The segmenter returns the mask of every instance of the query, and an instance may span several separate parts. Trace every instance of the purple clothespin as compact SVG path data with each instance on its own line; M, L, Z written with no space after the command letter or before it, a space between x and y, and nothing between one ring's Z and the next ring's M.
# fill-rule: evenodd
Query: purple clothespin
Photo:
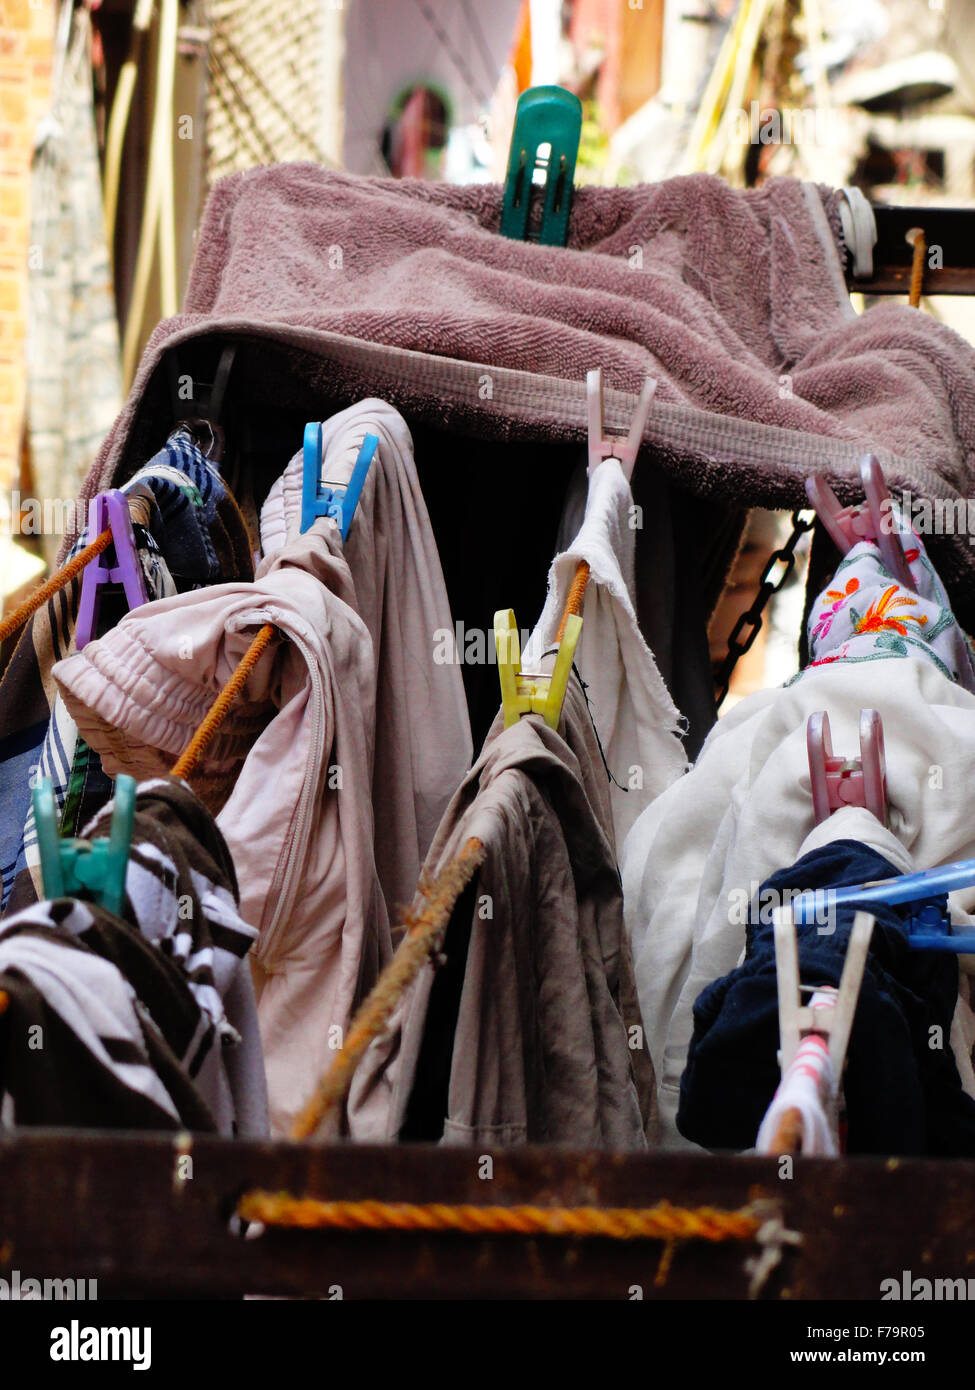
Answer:
M115 555L114 566L107 562L108 550L97 556L84 568L75 641L76 650L81 650L94 636L102 585L122 583L130 611L148 601L142 569L136 551L134 532L126 496L119 490L114 489L95 496L89 503L87 536L90 544L107 526L111 529Z

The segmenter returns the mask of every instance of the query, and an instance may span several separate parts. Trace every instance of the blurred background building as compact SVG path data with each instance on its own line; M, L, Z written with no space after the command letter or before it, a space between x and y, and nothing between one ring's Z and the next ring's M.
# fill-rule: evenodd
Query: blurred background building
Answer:
M33 537L24 522L24 498L71 499L120 405L145 342L158 319L177 312L192 260L195 229L208 189L222 175L277 161L314 160L354 174L470 182L502 179L518 93L541 82L565 85L583 100L584 124L577 180L607 183L649 181L702 170L750 187L778 173L860 188L876 203L975 204L975 0L491 0L289 0L0 0L0 585L7 600L52 562L57 537ZM782 678L791 660L772 622L772 640L741 665L741 690ZM781 529L780 518L756 517L752 548L742 555L742 573L770 548ZM925 305L971 337L975 331L971 303L961 297ZM751 600L746 584L714 623L716 651L737 610Z

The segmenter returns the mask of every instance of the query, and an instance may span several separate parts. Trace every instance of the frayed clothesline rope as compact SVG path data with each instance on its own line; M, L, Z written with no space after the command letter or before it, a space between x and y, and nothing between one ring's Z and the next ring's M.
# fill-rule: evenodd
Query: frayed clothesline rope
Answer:
M68 584L99 554L106 550L112 540L111 528L107 528L100 533L61 569L30 595L6 618L0 624L0 642L4 641L15 632L45 603Z
M307 1139L316 1132L329 1112L345 1098L355 1069L373 1039L383 1032L399 1000L437 947L449 921L455 903L484 861L485 851L481 841L473 837L466 841L457 855L433 878L421 878L416 899L424 904L420 910L410 910L404 915L405 937L356 1015L342 1047L319 1082L313 1095L292 1126L292 1139Z
M267 1226L323 1230L350 1230L449 1231L470 1234L532 1234L567 1237L601 1237L613 1239L700 1240L711 1242L753 1241L763 1224L762 1218L748 1207L734 1212L711 1207L683 1208L663 1202L649 1208L501 1206L395 1203L371 1200L351 1201L325 1201L257 1190L244 1194L238 1205L238 1214L244 1221L258 1221Z

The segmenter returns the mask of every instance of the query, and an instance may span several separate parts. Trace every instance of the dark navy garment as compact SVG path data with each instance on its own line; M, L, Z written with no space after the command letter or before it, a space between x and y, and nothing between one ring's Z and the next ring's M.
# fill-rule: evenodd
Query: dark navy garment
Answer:
M851 1036L843 1082L847 1120L847 1152L975 1157L975 1101L963 1092L949 1041L958 988L958 961L954 954L913 950L907 945L907 906L872 906L876 921ZM781 901L802 890L837 888L901 875L882 855L856 841L839 840L812 852L767 880L750 912L745 964L705 988L695 1002L693 1035L682 1080L677 1125L682 1135L709 1149L750 1149L781 1077L776 1057L779 1042L776 970L769 890ZM836 907L832 915L835 931L828 935L816 924L797 927L800 980L807 986L838 985L856 908Z
M251 555L241 548L233 531L244 533L243 519L234 515L237 509L214 463L209 460L198 445L192 428L184 423L172 433L161 450L123 486L125 491L142 490L153 500L151 530L179 593L197 589L238 576L250 577Z

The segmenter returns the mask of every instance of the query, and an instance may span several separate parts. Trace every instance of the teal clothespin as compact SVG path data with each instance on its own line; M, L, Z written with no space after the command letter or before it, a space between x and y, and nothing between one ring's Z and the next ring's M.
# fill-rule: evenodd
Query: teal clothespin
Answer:
M329 516L339 524L343 542L347 539L352 520L371 464L379 442L378 436L369 433L364 436L350 479L346 485L330 484L321 480L322 455L323 451L322 426L320 422L308 422L305 427L303 442L302 504L300 530L303 535L312 525L318 516Z
M113 815L109 837L92 840L60 837L51 778L44 778L33 790L32 797L39 849L44 896L48 899L92 893L101 905L116 915L121 912L124 903L126 874L134 824L136 780L130 776L120 775L116 781Z
M576 95L558 86L538 86L525 91L519 96L505 180L500 230L502 235L519 240L527 240L533 176L537 168L545 171L544 203L539 240L540 244L565 246L567 240L571 198L582 125L582 104ZM550 145L548 157L539 159L539 146Z

